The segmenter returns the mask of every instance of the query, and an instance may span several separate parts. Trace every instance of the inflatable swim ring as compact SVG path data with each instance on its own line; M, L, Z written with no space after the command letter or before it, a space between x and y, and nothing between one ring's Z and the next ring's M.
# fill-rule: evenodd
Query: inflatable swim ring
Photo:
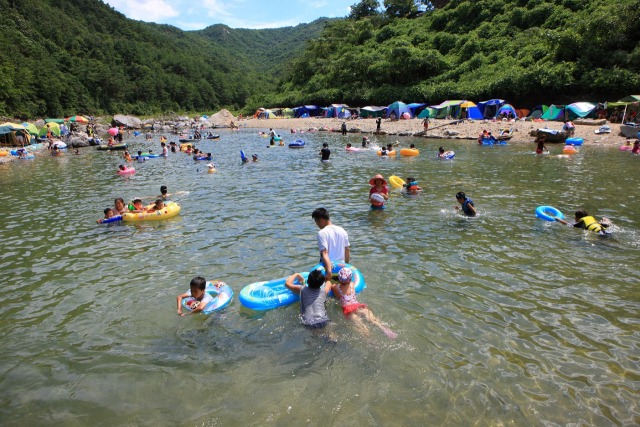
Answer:
M572 154L580 152L573 146L571 145L566 145L563 149L563 153L566 154Z
M297 139L295 140L289 144L289 148L304 148L305 144L305 142L304 141L300 139Z
M419 155L419 151L416 149L409 149L405 148L400 150L400 154L404 156L415 156Z
M291 129L291 133L294 134L297 132L295 129Z
M620 150L626 150L631 151L633 148L633 146L622 146L621 145Z
M395 156L396 154L396 150L392 150L392 151L387 152L387 156ZM382 156L382 155L381 151L378 151L377 154L378 156Z
M216 134L215 135L209 136L208 136L205 138L211 140L215 139L219 139L220 137L220 135Z
M126 149L129 146L126 144L117 144L119 145L114 145L110 146L106 145L101 145L97 146L97 150L102 151L122 150Z
M125 169L123 170L118 170L117 173L121 175L129 174L134 173L135 173L135 168L131 167L125 167Z
M565 140L565 144L568 145L573 145L577 146L582 145L584 141L583 138L568 138Z
M210 314L215 311L226 307L231 303L234 295L232 290L226 283L219 281L207 282L205 290L206 293L210 294L215 298L204 309L201 313ZM198 301L191 297L187 297L182 300L182 307L188 311L192 311L191 304ZM190 294L190 291L186 292Z
M30 159L34 159L34 155L28 155L24 156L20 156L19 159L25 159L23 160Z
M359 151L363 151L363 148L352 147L348 147L344 149L346 149L346 151L356 152Z
M438 156L437 157L438 159L442 159L444 160L449 159L453 159L455 155L454 151L448 151L444 152L442 157Z
M107 224L115 222L122 221L122 215L118 215L108 219L104 219L98 224Z
M274 139L274 141L281 141L282 139L282 137L278 135L279 136L275 136Z
M243 150L240 151L241 158L243 162L247 162L248 160Z
M555 216L561 219L565 219L563 213L557 209L549 206L540 206L536 208L535 213L538 218L548 221L555 221Z
M186 151L187 149L192 147L192 144L180 144L180 151Z
M391 176L390 175L389 180L393 187L398 188L402 188L404 184L404 180L396 176Z
M239 299L242 305L250 309L257 310L267 310L288 305L300 300L299 295L293 293L286 288L284 284L287 278L286 277L269 281L258 282L245 286L241 291L239 295ZM339 270L345 267L350 267L353 272L353 279L356 294L360 292L367 287L363 277L358 269L346 263L339 262L337 263L332 263L332 273L336 281ZM300 285L306 284L309 272L301 273L306 283L300 283L296 280L294 283ZM321 269L324 273L324 268L320 263L312 269ZM330 296L333 296L332 292L328 292Z
M0 157L8 156L9 152L5 151L0 151Z
M164 208L159 211L151 212L133 213L129 212L122 215L124 221L127 222L150 221L154 221L167 219L175 216L179 213L181 208L177 203L173 202L166 202ZM155 205L155 203L146 206L147 209L152 209Z

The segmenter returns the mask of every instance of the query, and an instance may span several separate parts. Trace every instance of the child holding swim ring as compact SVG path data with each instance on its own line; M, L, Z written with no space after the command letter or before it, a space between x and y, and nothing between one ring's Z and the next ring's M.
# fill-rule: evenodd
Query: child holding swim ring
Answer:
M355 322L364 335L368 335L368 328L364 325L363 320L364 319L377 326L391 339L395 339L397 335L389 329L383 326L368 308L366 304L358 303L355 291L355 286L352 280L353 276L353 272L350 268L346 267L340 270L338 274L339 283L331 285L334 296L338 297L341 306L344 314Z
M389 188L388 190L387 184L382 175L378 174L368 182L374 187L370 189L369 196L369 201L373 209L384 209L384 201L388 201ZM378 194L385 200L382 202L377 201L370 198L374 194Z
M193 314L201 312L205 309L207 305L213 302L214 297L212 295L205 292L206 286L206 280L202 277L198 276L190 281L190 291L180 295L177 298L177 303L178 309L177 314L180 316L184 316L189 314ZM190 305L191 311L186 313L182 312L182 300L185 298L193 298L193 301Z
M104 220L112 218L114 216L113 212L111 208L106 208L104 211L105 216L101 219L98 219L97 222L99 224L103 222Z

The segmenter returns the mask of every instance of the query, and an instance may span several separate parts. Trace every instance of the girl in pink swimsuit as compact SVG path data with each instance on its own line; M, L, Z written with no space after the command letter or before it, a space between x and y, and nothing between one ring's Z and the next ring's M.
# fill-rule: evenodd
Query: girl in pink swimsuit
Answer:
M345 267L339 271L338 276L340 283L332 286L333 295L338 297L343 310L344 315L354 320L359 328L365 335L368 334L368 329L362 320L364 319L377 326L391 339L395 339L397 335L387 328L383 326L368 308L366 304L358 303L352 279L353 274L351 268Z

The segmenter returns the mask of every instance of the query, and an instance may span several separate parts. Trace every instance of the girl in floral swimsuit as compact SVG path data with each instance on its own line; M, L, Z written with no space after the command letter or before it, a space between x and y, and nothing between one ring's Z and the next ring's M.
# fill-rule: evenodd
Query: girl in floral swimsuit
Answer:
M362 320L364 319L377 326L391 339L395 339L397 335L387 328L383 326L368 308L366 304L358 303L356 295L354 285L352 281L353 274L350 268L345 267L339 271L338 276L340 283L332 285L333 296L337 296L342 307L344 315L354 320L359 328L365 335L368 334L368 329Z

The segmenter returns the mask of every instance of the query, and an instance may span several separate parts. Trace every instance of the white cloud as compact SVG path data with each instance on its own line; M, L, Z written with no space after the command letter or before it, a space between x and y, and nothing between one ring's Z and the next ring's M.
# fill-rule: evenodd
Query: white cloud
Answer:
M129 18L151 22L156 22L167 18L176 17L181 14L163 0L110 0L109 4L126 15Z
M213 24L211 22L207 23L199 22L191 22L179 21L172 25L174 25L183 30L189 31L194 30L198 30L203 29Z
M278 28L291 26L295 26L301 23L300 18L293 18L288 20L280 21L262 22L264 21L251 21L234 18L225 18L223 23L233 28L259 29L272 28Z
M301 0L300 2L307 5L312 7L319 8L326 6L329 2L326 0Z
M213 17L220 15L230 16L231 14L227 9L235 7L230 4L226 4L221 1L217 0L202 0L202 6L206 9L208 9L208 16Z

